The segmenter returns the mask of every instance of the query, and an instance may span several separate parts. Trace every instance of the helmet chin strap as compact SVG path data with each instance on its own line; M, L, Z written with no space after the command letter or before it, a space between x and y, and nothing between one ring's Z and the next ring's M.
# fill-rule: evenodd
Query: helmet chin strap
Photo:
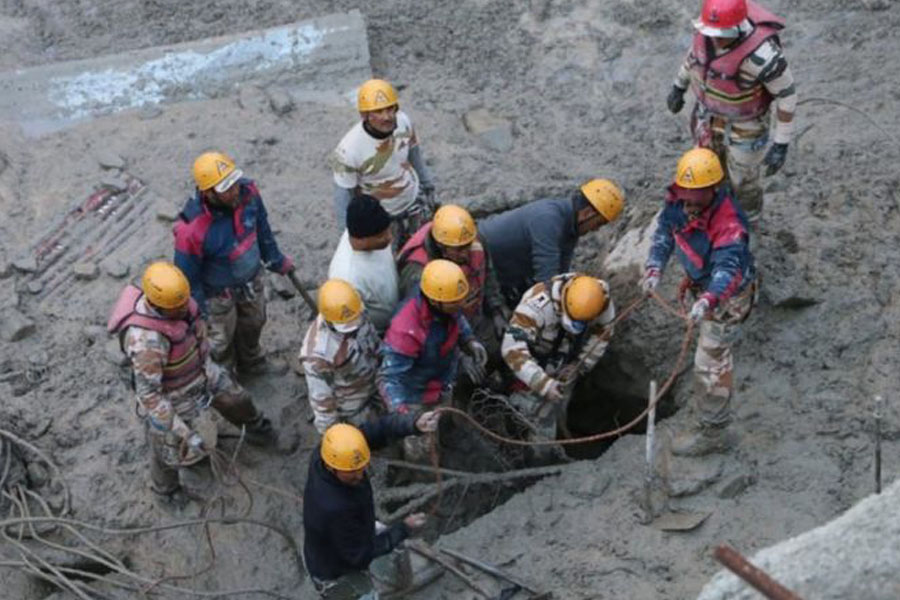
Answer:
M561 322L563 328L569 333L573 335L579 335L585 331L587 323L583 321L578 321L571 319L565 311L563 311Z

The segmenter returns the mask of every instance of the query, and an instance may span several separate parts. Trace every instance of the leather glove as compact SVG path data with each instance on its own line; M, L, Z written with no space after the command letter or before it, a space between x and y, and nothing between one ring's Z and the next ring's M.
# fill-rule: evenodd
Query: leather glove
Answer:
M696 323L703 319L710 309L710 301L706 298L701 298L693 304L690 313L690 319Z
M433 411L428 411L421 414L416 420L415 425L418 430L423 433L431 433L437 431L440 415L440 413Z
M292 258L286 255L285 255L283 259L280 267L278 271L279 275L286 275L294 270L295 266Z
M542 388L539 395L545 400L554 404L559 404L564 400L566 388L559 380L551 378Z
M480 365L477 358L473 356L466 355L461 358L460 365L463 372L474 384L480 384L486 375L486 371L482 365Z
M661 273L660 269L653 267L648 267L645 272L640 284L641 289L644 294L648 295L656 289L661 277Z
M788 146L787 144L777 143L773 143L764 158L763 163L767 166L765 173L766 176L770 176L776 173L785 163Z
M684 105L684 94L687 91L674 84L667 97L667 106L671 113L676 114L680 112Z
M485 368L488 362L488 354L486 349L478 340L471 340L468 344L469 353L481 368Z

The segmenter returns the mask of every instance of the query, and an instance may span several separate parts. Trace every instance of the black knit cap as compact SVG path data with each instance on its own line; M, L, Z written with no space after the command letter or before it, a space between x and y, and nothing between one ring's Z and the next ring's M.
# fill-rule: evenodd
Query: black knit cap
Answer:
M381 233L390 226L390 217L377 199L368 195L360 194L354 196L349 203L346 220L348 232L351 237L358 238L370 237Z

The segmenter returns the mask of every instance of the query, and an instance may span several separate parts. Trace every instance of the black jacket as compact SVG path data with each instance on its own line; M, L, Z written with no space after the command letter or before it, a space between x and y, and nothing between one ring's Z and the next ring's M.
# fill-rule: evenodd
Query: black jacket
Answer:
M359 486L344 485L327 469L320 456L319 446L310 461L304 496L304 558L309 575L320 580L333 580L345 574L366 569L374 558L388 553L409 535L409 529L402 522L391 526L381 534L375 535L375 514L372 488L367 475ZM375 450L383 447L393 440L419 433L415 426L416 415L391 414L360 427L371 449Z

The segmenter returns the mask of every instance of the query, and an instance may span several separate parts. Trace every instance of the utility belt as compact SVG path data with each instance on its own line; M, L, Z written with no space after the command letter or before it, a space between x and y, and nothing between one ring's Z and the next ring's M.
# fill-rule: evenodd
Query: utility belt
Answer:
M214 293L210 294L213 297L223 299L232 299L236 302L240 303L245 302L251 302L256 299L258 292L255 288L261 273L261 267L247 281L242 283L215 289Z
M742 126L740 122L736 124L730 119L709 112L698 104L692 114L691 122L694 138L698 146L719 151L729 146L745 147L748 151L757 151L763 148L768 144L769 138L768 126L750 127ZM721 134L720 139L714 134ZM752 120L746 122L751 124Z

